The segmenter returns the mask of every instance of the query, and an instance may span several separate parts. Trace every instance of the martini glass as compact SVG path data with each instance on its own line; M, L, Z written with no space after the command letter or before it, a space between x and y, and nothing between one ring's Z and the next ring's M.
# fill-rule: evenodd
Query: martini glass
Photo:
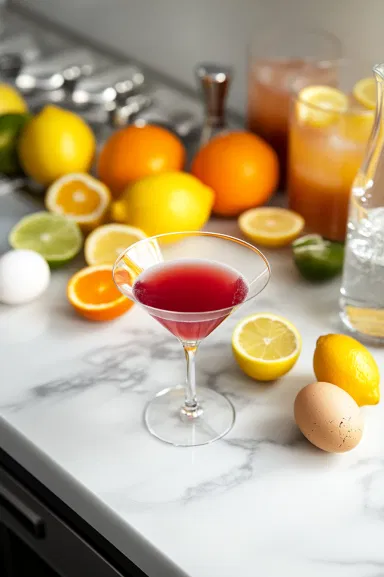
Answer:
M200 343L238 307L260 293L268 283L270 272L268 261L258 249L242 240L222 234L206 232L181 232L155 236L137 242L124 251L116 261L113 271L114 281L121 292L141 306L181 342L186 357L187 373L185 386L172 386L159 392L147 406L145 413L145 422L150 432L159 439L177 446L195 446L209 443L222 437L232 428L235 418L234 407L226 397L212 389L203 387L196 388L195 373L195 356Z

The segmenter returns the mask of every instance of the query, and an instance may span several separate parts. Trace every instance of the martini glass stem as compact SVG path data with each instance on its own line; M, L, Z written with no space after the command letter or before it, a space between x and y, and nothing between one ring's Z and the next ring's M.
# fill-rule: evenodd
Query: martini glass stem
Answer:
M187 369L185 393L185 400L184 405L181 409L181 415L183 419L187 419L189 420L197 418L201 415L203 411L197 400L195 370L195 358L199 343L183 343L184 352L186 357Z

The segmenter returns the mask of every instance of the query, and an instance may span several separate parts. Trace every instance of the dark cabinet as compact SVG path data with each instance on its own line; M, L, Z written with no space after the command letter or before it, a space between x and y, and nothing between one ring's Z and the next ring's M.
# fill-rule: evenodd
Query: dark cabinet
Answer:
M1 575L4 577L58 577L60 574L55 571L21 540L17 535L0 523L0 561Z
M40 496L32 491L29 485L21 480L20 469L17 478L9 468L2 467L0 459L0 575L6 577L77 577L88 575L95 577L146 577L143 573L110 544L79 520L77 515L53 497L51 493L38 483ZM25 471L25 480L31 479ZM47 503L53 498L52 504Z

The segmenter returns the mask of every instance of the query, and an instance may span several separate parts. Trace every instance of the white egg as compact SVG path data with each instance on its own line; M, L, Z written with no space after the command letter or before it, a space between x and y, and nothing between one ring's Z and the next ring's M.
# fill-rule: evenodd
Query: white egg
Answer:
M4 254L0 258L0 301L6 304L13 305L25 303L35 299L43 293L49 285L50 277L50 269L44 258L36 251L19 249L21 250L12 250Z

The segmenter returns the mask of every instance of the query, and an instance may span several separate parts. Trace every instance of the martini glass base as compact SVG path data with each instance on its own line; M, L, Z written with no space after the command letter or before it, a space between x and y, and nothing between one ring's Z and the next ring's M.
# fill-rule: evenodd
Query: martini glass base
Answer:
M148 405L145 412L145 422L151 434L163 441L176 446L197 446L210 443L222 437L231 430L235 421L235 411L233 406L227 398L211 389L205 388L197 388L197 394L202 412L194 418L187 418L181 414L181 409L184 403L184 387L180 386L173 388L168 388L160 391Z

